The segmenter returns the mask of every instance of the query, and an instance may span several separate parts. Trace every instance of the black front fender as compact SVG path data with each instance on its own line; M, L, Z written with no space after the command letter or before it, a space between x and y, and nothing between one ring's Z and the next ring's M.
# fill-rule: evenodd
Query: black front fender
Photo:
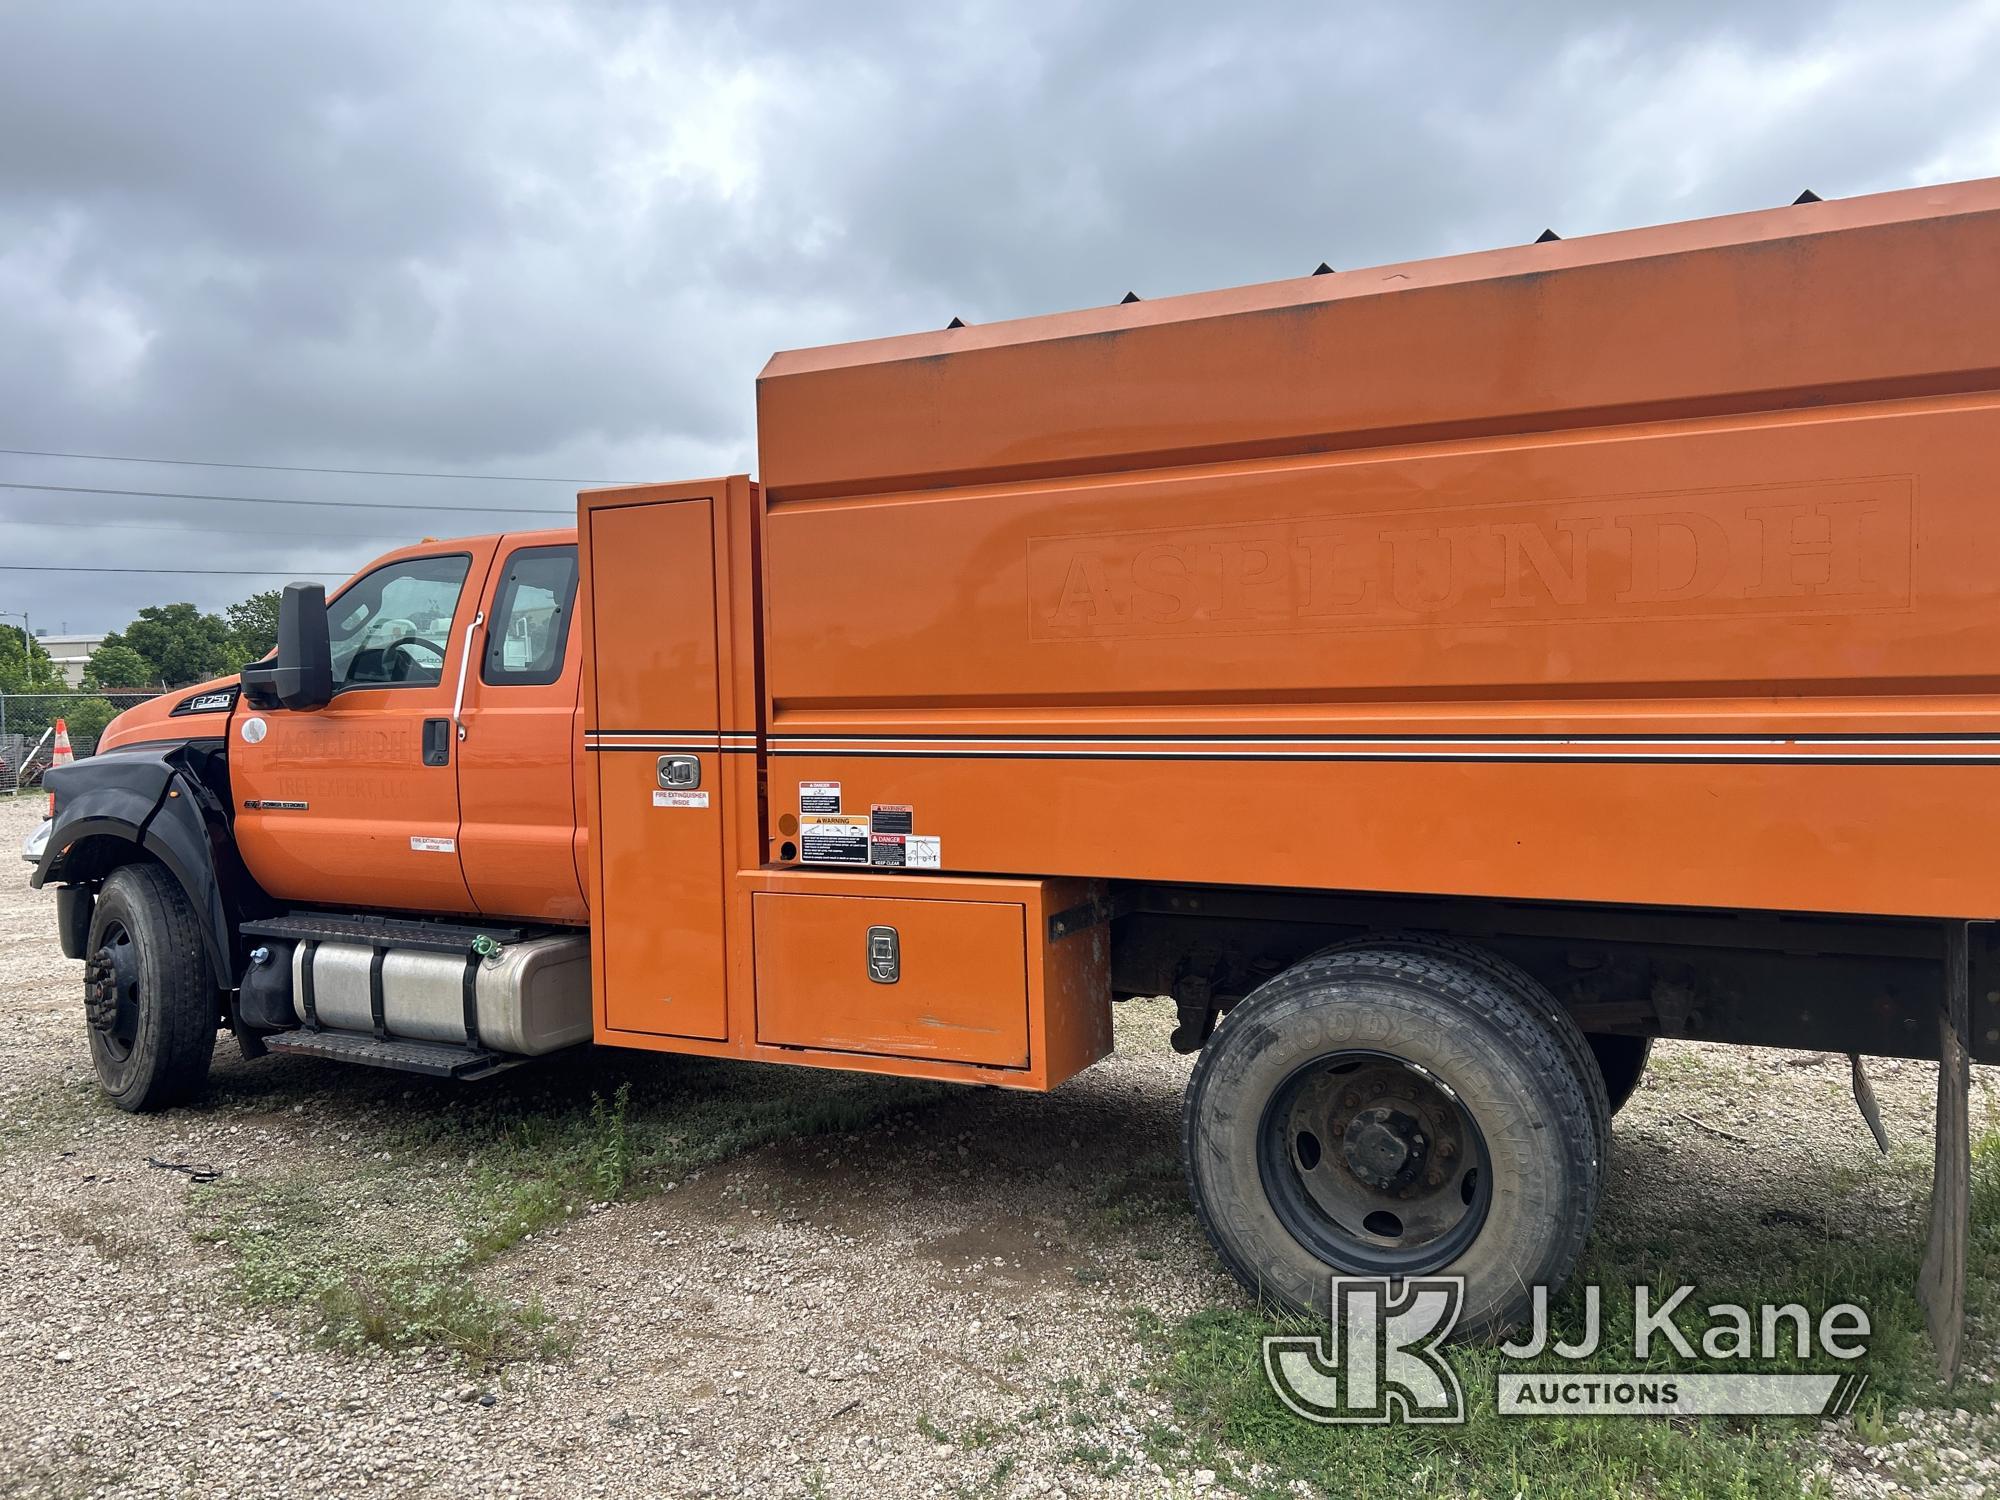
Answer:
M202 775L210 757L219 756L219 746L182 742L108 753L47 771L43 784L55 794L57 813L44 854L30 877L30 886L93 884L139 851L163 864L187 893L199 920L204 949L221 989L234 987L236 932L248 884L229 834L227 808Z

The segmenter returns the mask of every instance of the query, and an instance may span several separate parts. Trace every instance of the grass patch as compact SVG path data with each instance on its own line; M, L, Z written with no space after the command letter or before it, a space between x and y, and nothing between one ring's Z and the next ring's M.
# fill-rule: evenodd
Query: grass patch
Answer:
M18 1148L38 1147L70 1135L95 1117L116 1118L116 1108L107 1101L93 1078L48 1084L39 1079L0 1098L0 1161L14 1156Z
M961 1484L954 1486L954 1494L969 1500L973 1497L999 1495L1004 1493L1018 1466L1018 1458L1011 1453L1000 1457L984 1480L976 1485Z
M1102 1444L1085 1443L1072 1448L1067 1455L1071 1460L1101 1477L1114 1477L1130 1467L1134 1461L1129 1455L1118 1454Z
M296 1312L322 1343L339 1348L437 1346L480 1365L554 1354L562 1349L547 1312L534 1300L498 1297L481 1288L473 1273L491 1256L567 1210L557 1183L545 1178L522 1184L489 1169L454 1182L391 1157L355 1168L299 1167L276 1176L226 1179L191 1191L193 1233L232 1252L234 1290L251 1306Z
M314 1303L321 1334L330 1345L355 1350L370 1345L392 1348L423 1346L444 1348L475 1363L490 1365L523 1358L552 1359L570 1346L538 1298L502 1299L486 1293L462 1270L448 1264L404 1263L381 1268L369 1276L349 1275L321 1289Z
M1173 1400L1180 1434L1152 1433L1148 1451L1168 1467L1216 1466L1216 1452L1227 1448L1269 1467L1272 1494L1296 1478L1354 1499L1432 1493L1573 1500L1609 1495L1667 1499L1810 1494L1803 1465L1813 1456L1815 1419L1669 1421L1643 1418L1502 1418L1493 1403L1501 1355L1491 1347L1454 1347L1449 1354L1472 1408L1465 1426L1317 1426L1294 1416L1279 1403L1262 1372L1261 1339L1276 1332L1325 1332L1324 1325L1291 1325L1254 1311L1214 1308L1172 1325L1142 1314L1134 1331L1155 1359L1153 1381ZM1598 1238L1567 1293L1550 1310L1554 1331L1573 1340L1584 1330L1582 1285L1594 1281L1604 1288L1602 1352L1576 1365L1546 1359L1529 1368L1603 1370L1632 1369L1631 1304L1622 1289L1646 1282L1661 1296L1685 1282L1698 1288L1683 1308L1682 1326L1696 1328L1708 1303L1803 1302L1815 1312L1843 1300L1861 1305L1870 1317L1869 1353L1856 1365L1872 1382L1855 1430L1870 1444L1894 1434L1893 1413L1915 1407L1996 1407L1993 1388L1964 1381L1950 1394L1937 1382L1916 1287L1922 1235L1872 1239L1819 1238L1801 1246L1796 1227L1755 1224L1733 1237ZM2000 1290L2000 1129L1975 1141L1969 1303L1991 1309ZM2000 1329L1974 1323L1965 1367L1991 1365ZM1929 1182L1894 1162L1878 1168L1920 1200ZM1841 1364L1822 1358L1758 1367L1834 1370ZM1684 1370L1730 1368L1699 1359L1676 1366Z
M1084 1207L1087 1225L1103 1230L1128 1229L1192 1214L1177 1144L1174 1148L1148 1151L1134 1158L1126 1169L1095 1184Z
M775 1139L854 1130L940 1093L938 1086L683 1058L617 1058L586 1051L473 1088L356 1080L358 1087L291 1107L301 1119L351 1117L332 1143L317 1129L294 1158L274 1158L271 1170L197 1187L190 1194L193 1233L231 1253L235 1291L249 1305L296 1313L322 1342L346 1349L436 1347L476 1364L554 1357L567 1347L552 1315L535 1299L496 1295L478 1275L481 1268L528 1237L597 1204L642 1195ZM239 1110L281 1109L298 1095L281 1073L238 1075Z

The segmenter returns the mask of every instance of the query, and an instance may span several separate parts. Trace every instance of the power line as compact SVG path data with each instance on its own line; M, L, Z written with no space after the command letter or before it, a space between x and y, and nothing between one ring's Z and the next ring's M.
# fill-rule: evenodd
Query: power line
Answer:
M346 578L353 572L352 568L330 569L230 569L64 566L46 567L22 564L0 564L0 571L15 571L41 573L82 573L157 574L177 576L290 576Z
M420 511L477 515L502 514L542 515L572 515L572 510L548 508L442 506L422 504L294 499L262 496L238 496L193 492L164 492L0 481L0 489L56 493L131 497L218 503L262 504L320 508L351 508L397 511Z
M240 529L185 526L153 526L129 523L52 521L35 518L11 518L3 524L35 529L54 528L104 530L127 530L174 535L201 534L241 538L245 535ZM371 540L409 542L408 532L370 534L345 532L338 533L293 531L284 533L284 540L303 538L367 541Z
M282 465L34 450L0 448L0 454L95 461L220 468L274 472L309 473L370 477L400 477L591 485L618 485L640 483L644 481L569 478L554 476L499 475L440 471L387 471L370 469Z

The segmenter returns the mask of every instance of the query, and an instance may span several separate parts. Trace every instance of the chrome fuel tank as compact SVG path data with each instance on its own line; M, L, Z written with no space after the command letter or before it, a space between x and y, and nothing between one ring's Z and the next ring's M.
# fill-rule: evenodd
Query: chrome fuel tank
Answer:
M564 934L509 944L478 963L474 994L478 1043L494 1051L533 1056L590 1040L593 1031L588 937L580 934ZM453 1043L467 1043L465 983L466 960L462 955L391 947L383 953L381 976L384 1026L391 1037ZM376 950L368 945L326 941L315 946L300 942L292 952L292 1006L301 1024L306 1024L307 962L311 963L310 991L318 1025L333 1030L372 1033L371 969Z

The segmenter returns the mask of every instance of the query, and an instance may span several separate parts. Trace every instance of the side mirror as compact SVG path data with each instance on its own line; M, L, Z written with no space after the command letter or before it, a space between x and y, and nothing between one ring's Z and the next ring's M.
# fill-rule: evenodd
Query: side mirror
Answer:
M333 695L330 642L324 585L293 583L285 587L281 599L277 649L271 659L244 667L241 676L245 696L255 708L304 710L324 707Z

